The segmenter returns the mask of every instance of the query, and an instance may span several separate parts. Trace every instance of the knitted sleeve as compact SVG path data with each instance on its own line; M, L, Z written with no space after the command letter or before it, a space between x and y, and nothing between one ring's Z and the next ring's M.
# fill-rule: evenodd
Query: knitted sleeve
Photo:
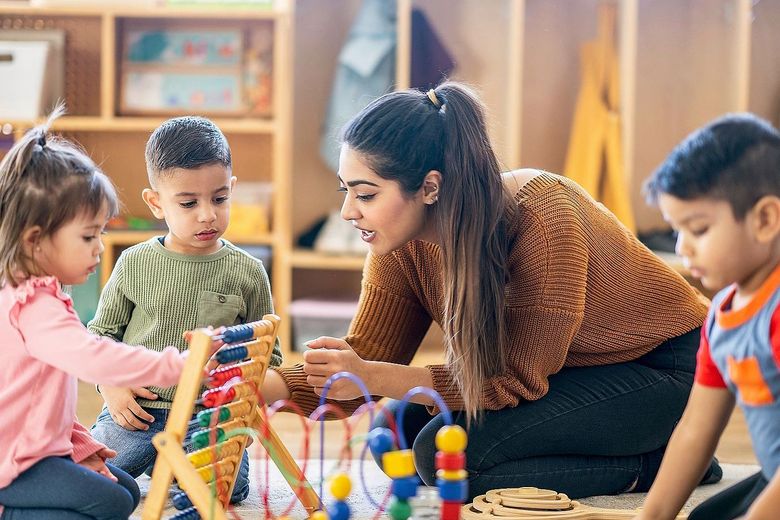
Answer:
M431 323L431 317L416 297L397 258L392 255L377 256L369 254L365 263L359 306L345 339L361 358L400 364L407 364L411 361ZM308 415L319 405L319 398L308 385L301 365L278 370L292 394L292 400ZM347 413L354 411L363 401L333 401Z
M118 259L107 283L101 292L95 316L87 325L89 331L100 336L108 336L117 341L123 341L126 328L131 318L135 305L126 295L124 287L126 254L122 253Z

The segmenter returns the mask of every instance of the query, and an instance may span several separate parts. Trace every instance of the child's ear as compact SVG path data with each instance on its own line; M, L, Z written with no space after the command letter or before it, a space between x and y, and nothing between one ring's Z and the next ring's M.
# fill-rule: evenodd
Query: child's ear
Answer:
M759 242L771 242L780 235L780 198L773 195L768 195L761 198L754 206L751 211L752 216L754 223L755 236Z
M230 191L232 192L235 188L237 180L237 178L236 176L232 176L230 180Z
M26 254L31 257L35 248L38 244L40 242L42 229L40 226L34 226L25 230L24 230L21 237L22 241L22 245Z
M159 199L159 193L156 191L149 188L145 188L142 193L142 197L144 201L156 219L163 220L165 217L163 209L160 204Z

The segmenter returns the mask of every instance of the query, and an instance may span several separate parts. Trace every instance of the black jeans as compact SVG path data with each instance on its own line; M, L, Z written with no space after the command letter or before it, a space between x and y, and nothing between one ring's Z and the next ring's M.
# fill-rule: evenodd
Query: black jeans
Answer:
M769 483L760 472L743 480L708 499L695 508L689 516L689 520L729 520L740 517L746 513L752 504Z
M574 498L602 494L615 494L629 490L646 491L655 477L668 440L685 407L692 386L700 332L699 328L667 341L637 360L618 364L564 369L549 378L549 392L539 400L520 403L517 407L485 412L482 421L469 429L466 455L470 498L496 488L530 486L553 489ZM404 434L408 445L412 447L419 475L426 485L435 485L435 434L444 423L442 415L431 416L423 405L407 404L404 414ZM379 413L372 426L388 426L383 414ZM454 420L465 428L465 417L455 412ZM401 402L392 400L388 406L395 414Z

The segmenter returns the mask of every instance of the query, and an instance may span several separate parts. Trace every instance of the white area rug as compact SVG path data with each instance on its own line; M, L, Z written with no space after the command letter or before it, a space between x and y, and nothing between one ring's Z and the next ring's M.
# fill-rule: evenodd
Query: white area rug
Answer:
M251 491L248 499L234 509L236 514L228 517L250 519L265 518L262 495L265 488L265 467L263 461L251 460ZM720 483L698 487L683 509L688 512L703 500L747 477L758 471L758 466L746 465L722 464L724 475ZM294 499L294 495L275 466L270 465L270 483L269 502L275 517L281 515L287 506L294 502L294 507L288 515L295 519L306 519L305 510ZM353 518L363 520L374 518L376 509L365 495L360 481L358 461L353 461L350 468L353 490L349 500ZM640 506L646 495L642 493L611 496L599 496L581 499L583 503L597 507L621 509L634 509ZM375 501L381 502L388 490L390 481L372 461L364 461L365 481ZM319 494L320 471L319 461L311 461L305 472ZM144 496L148 488L150 479L145 475L137 479ZM336 460L326 460L324 466L326 476L332 473L336 467ZM143 501L131 519L140 519ZM165 518L174 515L177 511L171 507L166 510ZM326 482L325 489L326 503L331 500ZM384 514L378 518L388 518Z

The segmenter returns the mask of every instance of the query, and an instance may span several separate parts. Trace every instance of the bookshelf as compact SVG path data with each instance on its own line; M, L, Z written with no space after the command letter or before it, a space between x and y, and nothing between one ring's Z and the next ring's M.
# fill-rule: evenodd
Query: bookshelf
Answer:
M128 30L139 27L152 27L162 30L193 27L197 29L238 30L248 39L261 30L272 33L271 52L272 71L269 114L226 116L203 114L211 118L224 132L231 146L234 174L242 181L269 183L273 188L269 231L250 238L225 236L238 245L266 245L271 247L272 255L270 274L277 313L284 315L290 296L290 230L289 205L291 174L291 98L288 87L292 82L291 54L292 50L294 2L277 0L272 7L229 7L217 9L206 7L133 7L129 2L124 7L92 5L81 7L35 7L0 1L0 29L11 30L57 29L65 33L64 67L65 71L63 96L69 113L55 123L54 130L79 142L112 179L117 186L126 216L150 218L140 195L147 183L143 154L148 135L170 115L164 114L124 116L121 107L121 83L124 37ZM106 249L101 260L101 287L107 279L120 250L162 233L158 230L109 230L104 241ZM16 137L41 121L0 121L0 127L11 128ZM289 320L283 319L280 333L283 349L289 351Z

